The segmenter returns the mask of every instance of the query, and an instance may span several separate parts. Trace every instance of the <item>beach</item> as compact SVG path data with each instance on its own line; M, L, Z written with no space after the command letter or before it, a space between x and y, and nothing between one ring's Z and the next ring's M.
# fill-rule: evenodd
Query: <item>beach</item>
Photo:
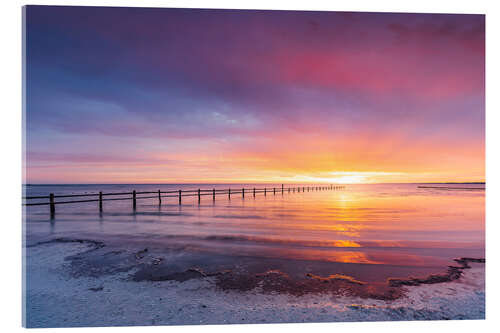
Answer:
M485 218L486 210L485 135L485 14L451 13L336 11L332 8L305 10L73 6L22 6L23 124L22 175L23 325L27 327L70 327L436 320L485 319Z
M246 291L232 290L222 290L216 286L215 277L193 277L182 282L173 280L165 281L134 281L130 278L134 271L117 272L91 271L74 271L71 257L95 249L95 244L84 242L61 242L57 241L26 248L27 279L26 300L26 327L111 326L146 325L175 325L308 322L412 320L469 319L485 319L484 264L474 264L458 279L450 282L401 287L401 295L393 300L384 300L367 297L356 297L330 293L308 293L299 296L274 291L266 292L258 288Z
M98 212L94 204L61 205L53 220L40 206L28 207L25 213L24 236L25 263L25 326L30 327L52 327L261 323L355 321L468 319L485 319L484 266L484 191L461 189L454 190L419 188L417 184L347 186L346 190L285 193L245 198L236 196L199 202L187 199L180 205L167 201L160 205L152 199L138 201L137 210L132 210L128 201L105 203L104 212ZM50 188L63 194L95 192L96 187L58 186ZM35 186L29 194L36 195L48 188Z

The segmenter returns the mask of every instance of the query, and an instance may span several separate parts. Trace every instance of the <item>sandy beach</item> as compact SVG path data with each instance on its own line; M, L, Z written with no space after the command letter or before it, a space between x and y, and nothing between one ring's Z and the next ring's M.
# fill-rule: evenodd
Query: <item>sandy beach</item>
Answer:
M26 327L105 326L269 323L407 320L485 319L484 263L470 263L458 279L448 282L396 287L399 291L392 299L353 294L351 289L340 287L328 292L309 292L298 295L288 291L282 292L265 288L261 285L248 290L221 288L219 276L207 276L195 269L183 271L187 274L171 275L165 281L137 280L137 273L145 267L159 265L162 259L156 258L147 251L135 251L108 249L103 243L88 241L60 240L33 244L27 246L25 259L26 275L24 318ZM110 256L118 256L120 260L109 260Z

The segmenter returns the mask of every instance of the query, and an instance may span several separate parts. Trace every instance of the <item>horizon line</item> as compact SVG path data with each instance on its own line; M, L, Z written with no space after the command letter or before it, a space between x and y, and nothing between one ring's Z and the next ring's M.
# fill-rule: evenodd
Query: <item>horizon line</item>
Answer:
M197 182L189 182L181 183L183 182L167 183L23 183L20 185L29 186L51 186L56 185L60 186L83 185L214 185L218 184L221 185L244 184L322 184L345 185L364 185L391 184L486 184L486 181L468 181L464 182L450 181L446 181L444 182L376 182L354 183L340 183L318 182L248 182L205 182L201 183Z

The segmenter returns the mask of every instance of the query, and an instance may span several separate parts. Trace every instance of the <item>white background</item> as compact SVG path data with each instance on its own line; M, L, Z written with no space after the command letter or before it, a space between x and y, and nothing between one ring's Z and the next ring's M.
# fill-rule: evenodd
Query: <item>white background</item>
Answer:
M370 323L292 324L249 325L181 326L77 329L80 332L116 332L124 330L131 332L147 331L152 332L234 332L252 332L256 330L287 332L300 332L305 330L319 332L345 331L352 332L389 332L393 331L412 332L442 332L447 331L462 332L478 332L500 331L499 259L500 227L499 211L500 199L500 162L498 145L500 141L499 101L500 35L500 11L498 1L476 0L461 1L457 0L359 0L327 1L323 0L251 1L244 0L224 1L209 0L203 1L166 1L156 0L130 1L116 0L90 1L33 1L3 0L0 9L1 39L1 82L0 125L1 145L0 156L2 175L0 206L2 210L0 221L0 307L0 327L5 327L9 331L21 330L21 240L22 100L22 61L21 7L25 4L165 7L269 9L399 12L470 13L486 14L486 69L486 93L487 99L486 108L487 214L487 282L486 301L487 319L483 321L388 322ZM56 329L42 329L44 333Z

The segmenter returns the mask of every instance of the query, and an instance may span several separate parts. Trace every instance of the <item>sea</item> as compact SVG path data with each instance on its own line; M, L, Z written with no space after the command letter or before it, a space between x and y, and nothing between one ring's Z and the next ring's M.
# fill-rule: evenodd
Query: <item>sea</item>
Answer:
M23 185L24 197L46 196L52 192L56 197L55 202L96 199L92 197L72 198L56 198L60 195L78 194L148 192L184 190L181 205L177 197L166 194L159 200L157 194L137 194L137 203L134 210L130 194L103 198L130 198L126 200L104 201L101 213L98 202L56 204L55 216L51 217L49 205L23 206L23 239L25 245L56 239L82 239L99 241L109 246L134 250L147 248L175 259L170 262L180 269L196 266L208 271L219 271L225 269L239 269L254 273L277 269L296 278L311 273L321 276L341 274L366 282L382 283L389 278L403 278L443 273L458 257L485 258L485 184L406 184L345 184L340 188L316 190L317 185L305 184L284 185L285 191L281 192L281 184L161 184ZM218 194L213 200L211 189L224 190L231 189L232 194ZM26 200L22 202L49 202L46 198ZM265 187L266 193L259 191L253 196L253 188L261 189ZM198 201L197 192L198 188L205 194ZM287 191L288 186L301 189ZM239 193L245 187L245 196Z

